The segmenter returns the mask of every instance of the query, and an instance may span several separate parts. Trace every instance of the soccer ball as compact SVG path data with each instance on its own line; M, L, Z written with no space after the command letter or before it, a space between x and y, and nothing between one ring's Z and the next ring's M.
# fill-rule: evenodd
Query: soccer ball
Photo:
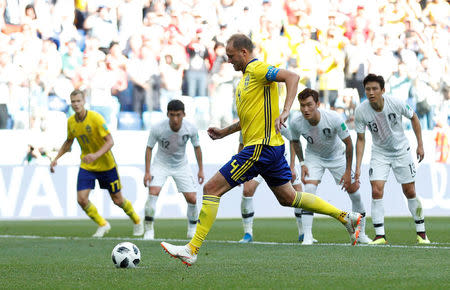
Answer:
M123 242L116 245L112 251L112 260L114 264L117 268L135 268L140 262L141 255L139 250L137 246L130 242Z

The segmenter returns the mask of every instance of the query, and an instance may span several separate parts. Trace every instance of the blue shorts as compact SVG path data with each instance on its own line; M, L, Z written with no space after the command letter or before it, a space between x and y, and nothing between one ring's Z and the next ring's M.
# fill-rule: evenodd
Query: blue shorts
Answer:
M233 156L231 160L218 171L225 177L230 186L234 187L247 181L255 177L259 174L263 177L269 186L277 186L282 185L290 181L292 177L292 174L289 166L284 156L284 145L278 146L271 146L259 144L257 145L247 146L237 154Z
M79 169L78 177L77 182L77 191L88 189L95 189L95 180L98 179L99 183L101 189L107 189L111 195L115 193L120 192L121 188L121 185L117 169L116 167L106 171L93 172L95 171L89 171L82 168Z

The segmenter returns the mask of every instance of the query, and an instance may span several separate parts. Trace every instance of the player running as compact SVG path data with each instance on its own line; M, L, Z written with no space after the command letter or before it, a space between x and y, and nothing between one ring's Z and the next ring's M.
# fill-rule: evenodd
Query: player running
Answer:
M76 112L67 120L67 138L59 150L57 155L50 165L50 170L53 174L58 159L71 149L74 139L76 138L81 148L81 162L77 182L77 197L78 203L90 218L100 226L92 237L102 237L111 230L111 225L99 214L96 207L89 199L90 190L95 188L95 180L98 180L100 188L108 190L111 198L115 204L124 210L134 223L133 235L138 236L143 235L143 226L139 217L134 210L131 202L122 196L121 189L122 188L117 169L117 165L111 152L114 142L103 118L98 112L85 110L85 94L79 90L74 90L70 95L72 109Z
M339 115L334 111L319 109L319 94L314 90L307 88L298 94L298 98L300 105L301 114L292 114L289 125L293 144L301 165L301 177L302 181L305 185L305 191L310 193L315 194L318 186L327 168L335 179L336 184L343 184L342 188L346 190L352 203L352 211L362 214L361 225L361 230L357 242L364 244L371 242L365 233L365 210L359 190L359 183L352 183L351 171L353 154L353 145L349 132L345 123ZM311 245L313 242L312 230L313 218L313 212L303 212L302 222L304 235L303 245ZM302 135L307 141L306 152L304 161L299 139ZM342 145L345 144L345 151Z
M228 62L232 64L236 71L242 71L243 75L236 89L236 102L239 121L223 129L215 128L208 128L208 134L213 139L219 139L241 130L245 147L217 172L205 185L203 189L203 202L198 221L196 233L189 243L183 246L176 246L165 242L161 243L162 247L172 256L177 258L187 265L191 265L196 262L198 252L213 224L216 218L221 196L234 187L247 181L261 174L281 205L304 209L332 216L341 222L346 228L350 236L352 244L356 243L361 215L357 213L350 213L340 210L313 194L295 191L290 181L292 177L291 170L284 156L284 142L280 132L281 127L285 126L297 89L299 78L298 74L282 69L278 69L256 59L253 54L254 45L248 37L242 34L233 34L227 42L226 51ZM275 82L285 82L287 90L286 100L281 115L279 108L278 84Z
M164 120L152 127L148 139L145 157L145 166L144 185L149 187L149 195L145 205L144 240L154 240L154 219L156 203L161 190L168 177L172 177L176 184L178 191L183 193L187 203L187 217L188 221L187 232L187 237L192 238L195 232L197 220L197 213L196 196L197 186L186 157L186 144L190 139L193 146L198 166L198 170L197 179L199 184L203 183L204 177L201 148L199 142L198 130L193 124L183 119L185 116L185 108L183 103L179 100L171 100L167 106L167 113L168 119ZM158 142L158 148L153 162L151 165L152 153L153 149Z
M426 236L422 204L416 195L415 186L415 180L416 170L414 161L411 155L410 144L404 133L402 122L402 116L410 119L418 144L416 152L419 163L424 159L424 153L420 123L418 117L411 107L397 98L383 95L385 91L383 77L369 73L363 81L366 95L368 99L360 104L355 110L355 128L357 133L356 152L356 162L355 179L358 180L360 176L361 165L365 147L365 129L368 128L372 136L372 153L370 163L369 176L372 189L372 196L371 213L376 236L371 244L387 244L384 227L384 207L383 202L384 186L389 174L390 168L392 168L397 181L401 186L408 203L408 207L414 219L417 233L416 239L419 244L426 244L431 243Z

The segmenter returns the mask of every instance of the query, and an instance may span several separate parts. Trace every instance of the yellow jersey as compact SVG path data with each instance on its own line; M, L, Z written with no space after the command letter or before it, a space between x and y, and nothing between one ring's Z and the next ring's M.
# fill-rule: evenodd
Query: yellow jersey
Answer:
M72 139L76 138L81 148L81 162L80 167L86 170L93 171L106 171L115 167L116 163L112 153L110 150L93 162L89 164L84 163L82 159L86 154L97 152L105 143L104 137L110 134L110 132L103 117L99 113L92 111L87 111L84 120L78 120L75 118L75 114L69 117L67 126L68 134L67 132L68 139Z
M279 69L260 61L254 59L249 62L244 70L244 74L239 83L236 90L236 100L237 112L239 117L244 146L249 146L259 144L274 146L279 146L285 143L280 133L276 133L274 120L279 116L279 105L278 84L274 81Z

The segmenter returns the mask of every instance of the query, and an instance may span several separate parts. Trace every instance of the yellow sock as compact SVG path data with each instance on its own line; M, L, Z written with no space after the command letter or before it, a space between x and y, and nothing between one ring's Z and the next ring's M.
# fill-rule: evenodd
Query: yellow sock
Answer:
M328 215L333 217L337 219L342 223L346 223L345 217L347 212L341 210L335 207L329 203L317 196L313 194L304 192L297 192L291 207L300 208L317 213Z
M100 226L105 226L107 222L106 221L102 216L100 216L94 204L89 201L88 205L84 208L83 209L90 218Z
M202 207L200 212L197 224L196 232L194 236L189 243L192 253L197 254L199 249L201 246L212 226L216 218L219 205L220 201L220 197L209 195L204 195L203 198Z
M125 200L121 207L127 215L131 218L135 225L140 223L140 218L136 213L130 201L126 199L123 200Z

